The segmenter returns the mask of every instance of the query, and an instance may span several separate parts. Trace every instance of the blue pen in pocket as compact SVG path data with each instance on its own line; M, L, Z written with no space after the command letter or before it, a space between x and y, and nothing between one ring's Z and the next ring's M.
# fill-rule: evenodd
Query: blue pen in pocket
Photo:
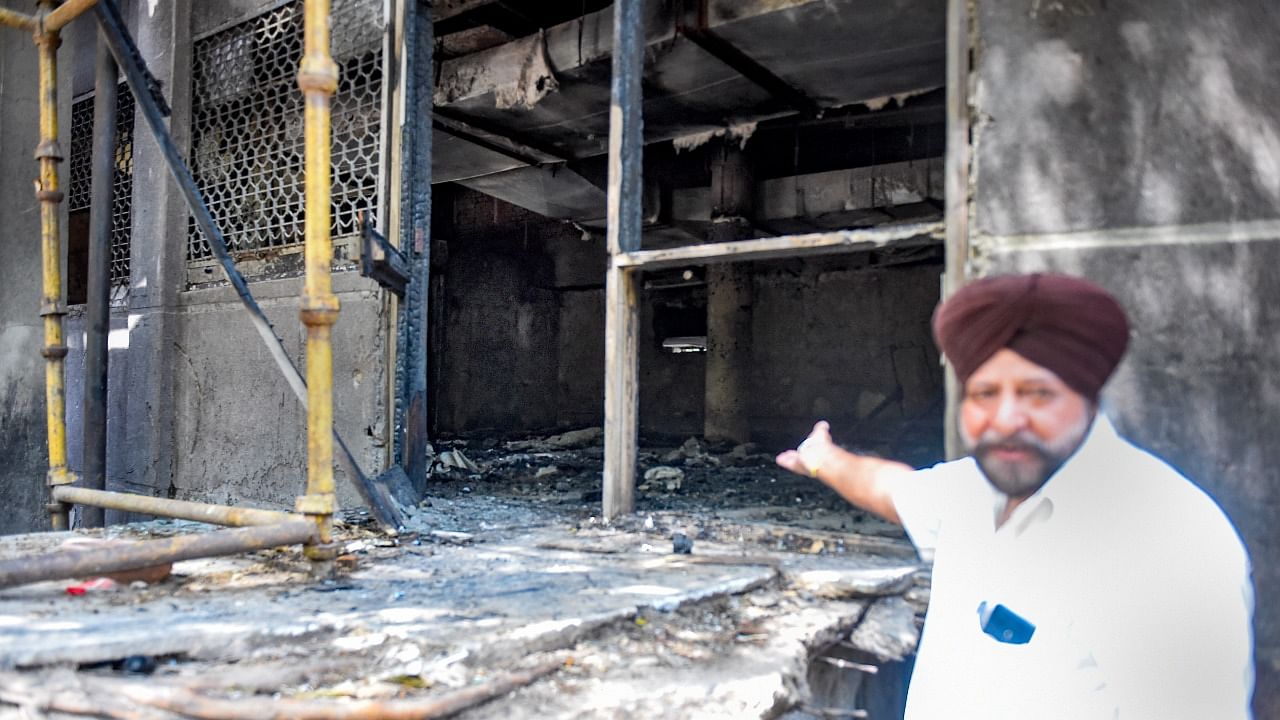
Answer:
M1035 630L1035 625L1001 604L993 604L983 601L978 606L980 625L984 633L1003 643L1014 644L1025 644L1029 642Z

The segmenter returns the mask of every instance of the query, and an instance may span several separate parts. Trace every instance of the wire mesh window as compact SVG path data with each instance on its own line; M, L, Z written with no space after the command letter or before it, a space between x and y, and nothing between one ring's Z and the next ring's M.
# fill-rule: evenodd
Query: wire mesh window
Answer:
M256 255L303 244L304 215L304 101L296 81L303 45L303 6L296 0L196 42L193 54L192 170L232 255ZM382 88L383 0L334 0L331 15L332 51L340 72L339 88L332 102L332 195L331 232L335 238L358 234L357 212L377 208ZM188 257L195 261L213 256L207 240L192 219L189 225Z
M111 284L115 287L128 284L130 276L130 250L133 167L134 99L126 85L122 84L118 90L115 136L110 274ZM72 103L72 112L68 194L68 212L73 213L88 211L91 203L91 184L94 105L94 98L91 96Z

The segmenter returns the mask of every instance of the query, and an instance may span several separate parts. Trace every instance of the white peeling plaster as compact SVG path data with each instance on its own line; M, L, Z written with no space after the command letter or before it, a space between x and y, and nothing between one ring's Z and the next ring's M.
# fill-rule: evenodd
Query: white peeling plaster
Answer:
M672 141L674 149L678 153L685 151L691 151L705 144L714 138L724 134L725 129L720 129L696 133L676 138Z
M874 98L864 101L862 104L872 111L878 111L885 108L892 102L896 102L898 107L902 107L909 98L923 94L932 90L932 88L929 89L917 90Z
M128 349L129 345L129 330L126 328L120 328L109 331L108 336L108 349L113 350Z
M701 132L675 138L672 142L676 152L691 151L703 145L717 137L726 137L731 141L738 141L740 148L744 148L746 143L754 134L758 127L758 122L749 122Z
M546 45L545 31L540 31L537 35L530 38L529 46L521 63L518 76L515 82L497 87L495 91L495 104L498 109L509 109L513 108L528 109L533 107L547 95L558 90L559 84L550 65Z

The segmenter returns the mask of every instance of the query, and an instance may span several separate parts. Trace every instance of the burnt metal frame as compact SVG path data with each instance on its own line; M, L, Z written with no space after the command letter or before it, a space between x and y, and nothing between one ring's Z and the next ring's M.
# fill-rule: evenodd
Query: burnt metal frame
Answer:
M83 416L84 439L82 470L84 486L91 489L106 490L106 440L110 304L113 231L116 139L118 102L118 68L105 43L100 40L96 46L94 112L91 126L112 130L92 134L90 185L90 239L86 301L86 325ZM82 512L84 526L98 527L106 524L103 508L85 505Z
M41 166L36 196L41 205L43 286L41 313L45 320L46 395L49 453L50 518L54 530L68 529L71 504L104 507L227 525L248 527L140 543L126 548L74 550L0 561L0 587L146 567L162 563L302 543L317 575L327 574L336 551L331 536L334 509L333 444L342 450L338 457L384 529L394 534L400 526L398 509L386 492L362 474L332 423L332 328L339 310L330 282L332 251L329 225L330 99L337 87L338 72L331 55L328 27L331 0L305 0L305 52L297 79L306 100L306 274L301 316L308 332L307 351L308 384L304 383L234 264L189 172L163 122L169 110L127 31L114 0L40 0L35 15L0 9L0 24L33 32L39 55L40 142L35 155ZM62 27L92 7L96 13L102 42L120 66L176 182L273 357L308 411L308 484L294 514L162 499L74 486L78 478L67 468L64 381L67 349L62 340L63 294L58 205L62 202L57 165L63 159L57 140L57 52Z
M881 228L702 244L659 250L641 250L643 120L641 82L644 62L642 17L639 0L616 0L614 9L608 199L608 265L606 281L604 473L601 510L606 519L633 513L638 423L639 283L642 272L670 267L818 255L912 245L937 245L946 235L948 251L956 244L951 193L948 197L948 222L890 226ZM785 90L786 83L745 68L726 60L731 67L752 81L804 108L809 104ZM951 0L952 13L962 4ZM700 3L699 12L705 13L705 3ZM957 82L953 72L948 85ZM696 29L690 39L698 41Z
M361 241L360 254L361 274L374 280L381 286L403 299L408 285L412 278L409 260L401 250L389 243L387 239L374 228L368 214L360 213Z

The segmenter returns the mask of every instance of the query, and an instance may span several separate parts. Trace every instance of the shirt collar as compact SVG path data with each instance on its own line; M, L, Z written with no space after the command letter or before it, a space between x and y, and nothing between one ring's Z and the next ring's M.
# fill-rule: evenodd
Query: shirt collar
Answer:
M1076 506L1086 498L1092 495L1091 489L1100 475L1093 470L1099 461L1111 455L1110 450L1120 438L1109 418L1100 412L1095 417L1087 434L1080 446L1040 489L1017 507L1001 529L1010 528L1015 535L1019 535L1031 526L1048 520L1051 516L1067 507ZM991 486L994 506L994 517L998 517L1008 500L1008 496Z

